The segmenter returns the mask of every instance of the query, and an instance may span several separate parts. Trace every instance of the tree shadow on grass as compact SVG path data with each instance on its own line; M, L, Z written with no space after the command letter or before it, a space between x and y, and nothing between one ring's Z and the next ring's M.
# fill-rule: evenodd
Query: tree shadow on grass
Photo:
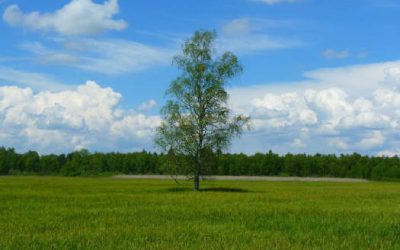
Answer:
M251 192L250 190L239 188L228 188L220 187L217 187L213 188L206 188L199 190L202 192L223 192L240 193L247 193Z
M174 192L178 193L183 192L187 192L192 191L192 189L184 187L176 187L172 188L169 188L165 191L170 192L174 193Z
M218 192L237 193L249 193L253 191L251 191L246 189L236 188L229 188L219 187L215 187L213 188L206 188L200 189L200 192ZM192 192L193 190L193 189L185 187L174 187L176 188L171 188L167 189L167 192L175 192L179 193L180 192Z

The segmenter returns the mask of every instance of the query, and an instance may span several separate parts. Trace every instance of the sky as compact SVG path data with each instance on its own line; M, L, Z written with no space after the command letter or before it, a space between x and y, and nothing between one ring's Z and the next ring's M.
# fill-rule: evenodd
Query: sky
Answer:
M162 0L145 1L115 0L41 0L37 1L17 0L0 0L0 145L14 148L20 152L35 150L43 154L68 152L84 148L100 152L120 151L157 150L153 142L154 131L161 121L159 112L166 100L165 91L169 85L180 73L171 62L173 56L180 53L182 43L198 29L217 31L216 47L220 52L231 51L237 55L244 68L243 74L225 85L230 96L229 105L234 114L245 114L251 116L251 129L233 141L229 151L249 154L271 150L278 153L336 154L356 152L371 155L394 155L400 153L400 17L400 2L396 0L205 0L168 1Z

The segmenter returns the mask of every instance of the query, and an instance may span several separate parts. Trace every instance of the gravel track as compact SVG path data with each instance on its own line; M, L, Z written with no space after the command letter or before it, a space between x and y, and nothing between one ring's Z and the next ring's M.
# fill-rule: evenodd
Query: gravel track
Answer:
M201 179L208 180L229 180L252 181L288 181L311 182L342 182L346 183L353 182L368 182L368 180L363 179L345 178L323 177L281 177L259 176L205 176ZM116 175L111 178L120 179L172 179L172 177L168 175ZM188 178L185 176L174 176L173 175L174 179L183 180Z

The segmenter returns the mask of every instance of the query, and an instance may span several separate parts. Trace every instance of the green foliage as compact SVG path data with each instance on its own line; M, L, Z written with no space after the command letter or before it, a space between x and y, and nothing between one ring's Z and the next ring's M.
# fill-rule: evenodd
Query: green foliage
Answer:
M400 159L396 157L380 157L362 156L358 154L346 155L315 155L293 154L279 155L270 151L266 153L257 153L253 155L239 154L225 154L221 152L216 153L207 148L201 153L204 158L203 169L208 175L243 175L266 176L305 176L338 177L360 178L378 180L400 180ZM40 155L33 151L22 154L16 153L14 149L7 149L0 147L0 175L52 175L75 176L95 176L113 173L132 174L152 174L189 175L193 174L184 166L191 163L189 158L182 154L177 154L171 148L167 154L160 154L143 151L131 153L91 153L86 150L74 152L67 155Z
M400 185L396 183L377 182L361 183L331 183L206 181L202 183L204 191L194 194L190 190L191 183L187 182L177 185L171 180L121 180L109 178L9 177L0 177L0 249L202 249L400 249L400 220L398 208L400 201Z
M227 148L232 137L240 134L244 125L248 122L249 118L242 115L232 116L227 104L228 95L225 89L225 84L243 70L237 58L232 52L226 52L219 56L214 47L216 33L207 31L197 31L192 38L184 43L181 55L174 57L174 63L181 72L180 76L172 82L167 92L169 98L162 110L164 118L162 125L158 128L158 132L155 141L165 152L172 148L176 155L186 156L185 163L176 165L187 169L183 171L194 175L195 185L195 190L198 190L198 179L200 174L206 174L210 169L207 163L207 157L211 156L210 152L215 152Z

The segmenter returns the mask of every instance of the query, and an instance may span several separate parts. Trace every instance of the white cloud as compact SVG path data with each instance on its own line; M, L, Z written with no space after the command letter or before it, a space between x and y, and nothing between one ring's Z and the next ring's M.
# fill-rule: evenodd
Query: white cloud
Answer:
M350 52L346 50L338 51L336 51L332 49L326 49L322 54L325 58L332 59L343 59L347 58L351 56Z
M276 38L265 34L254 34L247 36L242 36L234 38L230 37L222 37L219 41L219 46L222 50L226 50L231 51L242 54L246 54L251 53L268 50L284 49L293 48L299 47L303 45L301 41L293 39Z
M253 130L244 136L245 140L249 140L246 144L246 148L241 147L242 143L235 144L234 151L244 151L248 152L261 151L272 149L281 153L291 152L324 153L348 153L357 152L369 154L378 154L382 152L395 152L399 146L400 118L400 94L398 86L400 86L400 62L388 62L365 65L360 65L331 69L322 69L305 73L307 79L303 82L272 84L257 86L230 89L231 105L235 112L249 114L253 119Z
M295 38L279 37L268 34L262 30L268 27L291 26L293 23L286 21L271 20L242 18L238 18L226 23L222 26L222 36L217 41L219 49L224 51L225 50L231 51L242 54L247 53L252 53L261 51L292 48L302 46L303 44L300 40Z
M139 111L141 112L145 112L150 110L157 106L157 102L156 101L152 99L152 100L147 101L139 105L138 110Z
M349 148L350 147L348 143L347 138L345 138L338 136L340 137L331 138L327 138L327 145L332 148L342 151L347 151Z
M89 80L86 84L78 86L77 89L57 92L50 92L46 91L35 93L29 88L21 88L13 86L0 87L0 134L3 146L14 147L20 150L34 149L43 152L63 152L81 148L88 148L94 150L103 150L107 151L116 150L124 151L145 148L149 148L155 127L160 123L160 118L156 116L149 116L144 113L131 110L123 110L119 106L122 96L109 88L103 88Z
M391 151L385 150L377 153L378 156L387 157L391 157L398 156L400 155L400 151Z
M87 51L93 55L86 55L81 57L81 62L77 67L90 71L108 74L118 74L138 71L143 70L155 65L166 65L170 63L175 51L173 50L158 48L131 41L123 40L113 40L101 41L88 39L83 42L87 49Z
M307 107L305 103L299 97L297 93L287 93L280 95L266 94L264 97L255 99L250 103L253 109L254 125L255 129L262 129L266 125L273 128L279 128L292 126L298 123L308 125L316 124L318 121L315 113Z
M60 9L52 13L41 13L37 12L25 13L21 11L18 5L10 5L5 11L3 15L3 20L13 27L21 27L25 29L34 31L55 32L61 35L65 35L69 36L74 35L93 35L102 33L108 30L122 30L126 28L127 24L125 21L113 19L114 16L119 13L118 0L110 0L106 1L102 4L98 4L90 0L73 0Z
M34 53L37 57L36 61L39 63L43 64L47 64L51 65L55 64L70 65L75 65L79 64L81 59L80 59L79 55L72 54L65 51L61 51L53 50L47 48L40 43L38 42L25 42L20 46L21 48L30 52Z
M309 86L316 88L329 86L330 87L335 87L343 89L351 96L358 95L365 96L370 95L375 90L379 88L390 88L394 84L398 84L400 87L400 83L390 83L387 81L388 77L395 77L394 75L397 68L400 68L400 60L391 62L368 64L353 65L345 67L320 69L307 72L303 75L309 79Z
M113 75L141 71L156 65L168 65L171 61L172 57L175 53L175 49L167 49L155 47L132 41L117 39L104 39L100 40L94 39L55 39L55 45L56 49L51 49L40 43L36 42L26 42L21 45L22 49L32 52L37 57L36 61L42 64L60 64L98 73ZM62 45L62 49L58 48Z
M257 2L261 2L265 3L269 5L273 5L283 3L294 3L299 1L297 0L251 0Z
M255 28L254 26L249 18L237 18L239 19L235 19L225 24L222 28L223 33L227 35L243 35L251 33Z
M385 138L382 131L372 131L368 136L362 139L359 143L360 147L363 148L368 149L376 147L381 145L385 142Z
M295 148L305 148L307 145L304 143L303 143L301 139L297 138L293 141L292 146Z
M337 60L344 59L352 57L354 57L358 59L364 59L368 57L369 55L369 53L365 51L360 51L356 53L351 53L350 51L346 50L335 50L330 48L328 49L327 49L322 52L322 56L327 59L335 59Z
M388 88L389 87L398 90L400 90L400 67L392 66L394 67L389 67L385 69L385 77L384 82Z
M399 62L388 62L379 64L359 65L341 68L316 70L305 74L309 78L301 82L286 84L282 83L259 86L235 88L229 90L231 98L230 104L234 111L247 114L252 117L252 130L244 134L239 143L233 143L233 151L241 151L252 153L271 149L280 153L292 152L323 153L347 153L358 152L368 154L381 154L391 152L397 152L400 147L400 93ZM135 109L122 109L119 104L122 96L109 88L103 88L92 81L71 90L53 92L43 91L35 94L30 88L8 87L0 87L0 137L5 146L13 146L20 150L35 149L44 152L53 152L68 151L84 147L93 150L116 150L125 151L151 147L155 127L160 123L160 117L144 113L157 104L153 99L140 105Z
M365 51L362 51L357 53L357 58L362 59L364 59L368 57L369 55L369 53Z
M270 29L268 30L280 28L295 28L300 25L304 25L301 22L289 20L271 19L258 18L240 17L242 18L237 18L223 23L222 29L221 30L223 35L228 36L238 36L247 35L255 32L259 32L265 29Z
M0 66L0 83L3 84L17 83L18 84L28 86L37 89L58 90L62 90L70 88L70 86L64 84L59 82L52 78L43 74L14 69L12 68Z

